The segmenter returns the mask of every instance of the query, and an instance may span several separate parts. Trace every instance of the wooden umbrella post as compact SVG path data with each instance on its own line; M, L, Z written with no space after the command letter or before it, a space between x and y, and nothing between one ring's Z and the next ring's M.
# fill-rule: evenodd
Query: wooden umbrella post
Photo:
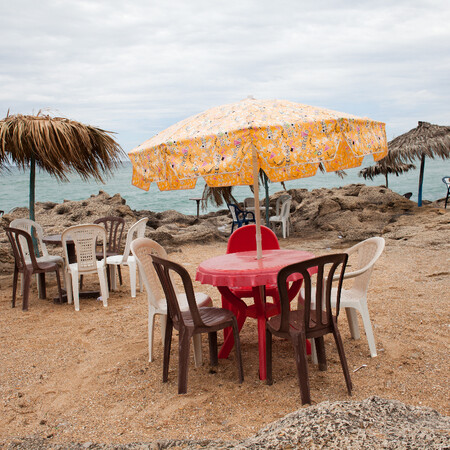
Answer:
M262 249L261 226L261 221L259 205L259 183L258 174L259 170L256 149L252 144L252 155L253 175L254 197L255 210L256 236L257 259L262 259Z

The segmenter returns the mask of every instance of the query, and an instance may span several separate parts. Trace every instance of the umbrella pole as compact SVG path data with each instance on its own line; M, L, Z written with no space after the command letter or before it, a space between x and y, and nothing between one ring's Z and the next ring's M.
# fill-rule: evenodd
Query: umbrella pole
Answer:
M261 221L259 205L259 183L258 174L259 170L258 165L256 149L252 144L252 155L253 175L254 197L255 212L256 234L257 259L262 259L262 250L261 227Z
M419 181L418 200L418 206L421 207L422 205L422 197L423 179L424 175L425 159L425 155L422 155L420 170Z
M30 220L35 221L35 172L36 164L34 155L31 155L30 164L30 173L29 196L29 214ZM31 234L34 250L36 256L40 256L36 237L34 227Z

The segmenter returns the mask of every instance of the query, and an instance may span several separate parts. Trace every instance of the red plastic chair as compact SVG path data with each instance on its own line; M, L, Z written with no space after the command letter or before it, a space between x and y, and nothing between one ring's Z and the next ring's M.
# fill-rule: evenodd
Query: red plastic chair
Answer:
M235 253L256 250L256 225L250 224L235 230L228 240L227 253ZM265 291L266 297L273 297L273 303L266 303L265 319L281 313L277 284L265 286ZM261 225L262 250L280 249L279 243L276 234L269 228ZM222 307L231 310L239 317L238 326L240 331L245 321L246 317L257 318L256 304L249 305L239 316L232 306L222 295ZM230 288L231 292L238 298L254 298L252 287L236 287ZM298 280L291 284L288 290L290 301L296 296L300 289L303 280ZM219 354L219 358L226 358L232 349L233 340L228 340L229 345L222 347ZM260 315L258 326L258 334L265 334L265 320L262 320ZM230 329L225 329L224 334L225 341L231 331ZM310 346L308 341L308 351L310 354Z

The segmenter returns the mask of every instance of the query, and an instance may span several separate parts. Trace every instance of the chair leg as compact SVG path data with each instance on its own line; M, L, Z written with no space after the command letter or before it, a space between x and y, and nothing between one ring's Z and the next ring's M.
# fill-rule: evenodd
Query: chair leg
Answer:
M341 364L345 379L348 392L351 396L352 384L348 367L346 358L342 341L339 331L335 323L333 329L333 334L336 344Z
M153 362L153 348L154 330L155 318L156 314L155 309L151 306L149 306L148 319L148 344L149 358L149 362ZM162 341L164 344L164 335Z
M75 310L75 311L79 311L80 309L79 294L78 273L79 272L72 272L72 291Z
M60 275L59 269L58 267L55 271L56 273L56 277L58 290L59 298L59 303L62 304L63 302L62 295L62 291Z
M136 263L131 261L128 263L130 279L131 293L131 297L134 298L136 297L137 278L136 267Z
M347 316L347 320L348 322L351 335L352 338L356 340L360 338L360 334L359 329L357 315L356 310L357 309L353 308L346 307L345 310Z
M195 367L201 367L202 365L202 347L201 334L195 334L193 337L194 358L194 361Z
M368 308L366 302L361 302L361 306L360 311L363 322L364 327L371 355L371 357L376 357L377 355L375 340L372 327L369 313Z
M273 384L272 367L272 334L268 328L266 328L266 378L268 386Z
M17 291L18 274L19 275L17 268L15 266L14 270L13 279L13 289L12 296L11 307L14 308L15 306Z
M99 279L100 285L101 295L104 307L108 307L108 296L109 296L107 280L107 271L108 273L107 267L102 267L104 268L99 268L97 271Z
M209 350L210 360L210 365L213 366L217 366L218 364L218 355L217 336L217 332L211 332L209 333L208 334ZM196 334L194 337L195 338Z
M119 266L121 265L117 266L118 275L119 279L119 283L122 287L123 282L122 281L121 266Z
M314 338L317 355L319 370L324 371L328 370L327 369L326 355L324 342L324 338L325 337L321 336L317 338Z
M116 270L116 265L110 264L108 264L106 269L107 271L108 289L112 291L116 291L117 289Z
M238 371L239 383L243 383L244 379L244 377L242 357L240 341L238 324L237 321L236 317L232 317L232 326L235 345L236 357L238 367Z
M64 270L64 275L65 287L67 296L67 300L68 304L72 304L73 300L72 286L71 275L69 271L68 270Z
M45 299L46 297L46 288L45 273L38 273L36 278L38 290L38 297L41 299Z
M170 359L170 355L172 336L173 324L171 319L167 315L167 323L165 328L164 345L163 371L163 382L167 382L168 380L169 365Z
M296 336L293 336L292 341L294 349L294 355L296 364L298 379L300 390L301 395L302 405L311 403L309 377L306 354L306 339L305 335L301 333Z
M311 359L312 363L317 365L318 363L317 353L315 341L314 339L311 339L310 343L311 345Z
M23 311L28 311L29 301L29 296L31 281L31 275L28 271L24 271L23 274L23 305L22 307Z
M189 361L190 340L191 336L186 328L179 329L179 358L178 381L178 394L187 394L188 371Z

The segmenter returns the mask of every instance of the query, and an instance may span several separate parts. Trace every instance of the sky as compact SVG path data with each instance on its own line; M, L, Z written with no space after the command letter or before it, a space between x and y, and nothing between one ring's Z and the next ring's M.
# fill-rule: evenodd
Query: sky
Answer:
M450 126L450 2L446 0L332 1L274 0L187 0L183 1L117 0L1 0L0 29L0 117L10 114L35 114L40 110L112 131L117 142L127 152L172 124L214 106L235 102L250 96L260 99L283 99L344 112L385 122L388 141L417 126L419 120Z

